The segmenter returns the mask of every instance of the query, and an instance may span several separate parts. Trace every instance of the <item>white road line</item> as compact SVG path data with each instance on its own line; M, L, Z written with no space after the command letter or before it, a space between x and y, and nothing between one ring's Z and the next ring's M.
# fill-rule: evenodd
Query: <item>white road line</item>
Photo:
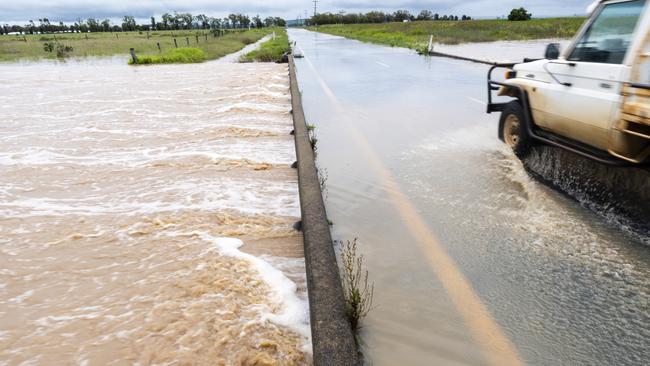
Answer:
M468 99L475 102L480 104L484 106L488 104L487 103L478 99L470 97L467 97L467 99Z
M376 62L377 64L384 67L389 68L390 68L390 65L388 65L384 63L377 61Z

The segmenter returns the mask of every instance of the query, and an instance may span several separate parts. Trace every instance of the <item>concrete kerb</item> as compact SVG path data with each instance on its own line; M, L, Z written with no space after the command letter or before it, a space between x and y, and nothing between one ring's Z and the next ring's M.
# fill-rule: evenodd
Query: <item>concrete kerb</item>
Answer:
M306 268L313 350L314 366L356 366L360 364L360 358L352 331L345 312L345 301L335 254L316 167L314 154L310 141L295 70L294 58L290 55L289 60L290 86L292 101L296 152L298 164L299 187Z

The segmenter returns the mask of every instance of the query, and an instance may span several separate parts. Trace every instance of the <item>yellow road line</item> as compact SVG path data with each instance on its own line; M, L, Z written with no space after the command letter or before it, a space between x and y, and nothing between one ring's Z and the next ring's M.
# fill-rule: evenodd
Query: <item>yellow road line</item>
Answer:
M407 196L402 191L395 179L368 142L364 135L353 125L349 123L347 127L361 148L365 157L387 188L390 200L398 211L403 222L428 260L433 271L444 287L455 307L467 325L489 363L495 366L516 365L523 365L515 347L504 334L457 265L437 239L433 233ZM334 106L341 114L346 113L341 103L326 83L320 76L311 62L303 52L304 58L312 70L321 87Z

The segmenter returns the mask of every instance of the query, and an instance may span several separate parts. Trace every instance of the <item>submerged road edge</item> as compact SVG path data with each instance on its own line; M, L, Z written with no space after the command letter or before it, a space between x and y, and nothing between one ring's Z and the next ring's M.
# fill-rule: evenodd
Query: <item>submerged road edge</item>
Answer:
M298 165L299 190L309 304L313 352L313 361L315 366L329 366L360 365L360 359L354 336L345 312L345 301L328 221L317 172L314 153L310 141L295 70L293 55L289 56L290 86L295 137L295 147Z

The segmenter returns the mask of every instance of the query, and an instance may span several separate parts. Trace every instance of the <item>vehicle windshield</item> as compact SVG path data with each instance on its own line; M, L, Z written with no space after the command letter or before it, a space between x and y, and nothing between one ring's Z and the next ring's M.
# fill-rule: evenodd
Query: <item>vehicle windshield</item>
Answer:
M646 3L646 0L636 0L632 1L613 3L605 5L579 41L578 41L568 60L575 61L592 62L614 64L622 64L633 37L633 34L641 14Z

